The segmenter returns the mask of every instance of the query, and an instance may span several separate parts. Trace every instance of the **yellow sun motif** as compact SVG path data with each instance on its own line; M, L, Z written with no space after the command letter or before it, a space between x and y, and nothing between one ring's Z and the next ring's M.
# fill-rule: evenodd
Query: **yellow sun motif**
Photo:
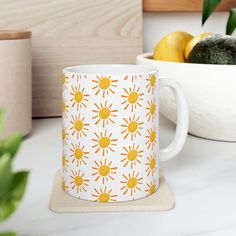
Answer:
M66 117L67 118L68 107L70 107L66 104L66 100L64 100L63 99L61 108L62 114L62 115Z
M156 81L157 79L155 74L149 74L146 80L148 81L148 83L146 87L147 89L148 87L148 92L152 91L152 93L153 93L156 87Z
M156 101L154 98L153 100L146 102L148 103L148 107L146 108L147 112L146 116L148 120L149 122L151 118L153 122L156 116Z
M157 189L156 181L155 180L151 181L151 182L147 184L147 189L144 191L148 193L148 195L151 195L155 193Z
M71 87L72 92L70 92L70 94L72 97L72 99L70 100L72 103L72 107L77 106L77 109L84 107L87 108L86 103L87 101L88 103L88 100L89 94L85 94L85 90L83 87L82 89L80 85L79 86Z
M151 173L153 177L156 169L156 155L154 154L152 155L146 159L148 159L148 161L144 164L146 165L146 169L145 171L147 172L147 176L149 176Z
M62 130L62 139L63 143L67 145L68 139L68 131L67 133L66 128L63 127Z
M156 139L156 132L154 127L151 129L146 130L148 131L148 135L146 137L147 139L146 144L148 147L148 148L152 147L152 149L155 145Z
M136 175L134 171L133 170L132 174L128 174L127 176L123 175L124 180L120 182L122 183L120 184L124 184L124 186L119 190L122 190L124 195L126 194L130 194L130 196L134 196L132 195L135 194L137 190L140 190L139 186L142 184L143 177L139 178L139 174L137 171Z
M144 100L143 99L142 96L143 98L144 93L140 93L140 88L137 88L136 90L136 85L134 85L132 89L131 86L128 90L125 88L123 88L125 94L120 96L125 99L121 104L124 105L124 110L126 110L130 106L131 108L132 113L134 109L136 109L137 106L141 107L141 105L140 101Z
M66 86L68 82L68 76L67 76L63 73L61 77L62 86L63 84L67 90L67 86Z
M144 122L140 122L139 117L136 118L134 113L133 117L129 117L128 119L124 118L123 117L124 122L125 123L120 126L124 128L124 130L120 133L124 135L124 139L125 139L129 136L130 136L132 141L137 135L141 135L140 130L144 128L141 126L145 123Z
M79 144L73 144L72 142L70 150L73 153L69 156L72 158L72 163L76 162L77 168L80 165L84 164L86 165L85 159L88 159L88 155L90 153L84 150L85 145L81 146L79 142Z
M62 167L66 169L68 166L68 160L66 158L65 154L63 154L61 159L62 163Z
M95 132L96 139L92 139L96 144L91 147L94 148L95 148L95 153L97 153L101 151L103 156L106 154L110 153L108 152L110 151L114 152L114 151L113 147L118 145L115 142L118 140L116 139L112 139L112 133L108 134L106 129L106 131L104 133L100 132L100 134Z
M87 192L86 187L88 187L88 184L89 180L84 178L84 173L81 173L79 169L79 171L73 171L72 169L71 173L72 173L70 177L73 180L69 183L72 185L72 189L76 189L77 193L83 191Z
M124 80L126 80L130 78L131 78L132 83L139 78L143 78L142 77L141 75L132 75L130 76L125 76Z
M114 180L114 179L113 175L117 174L116 169L117 171L117 167L112 167L112 162L111 160L108 164L107 159L105 159L104 162L100 161L101 162L94 161L95 164L96 165L91 168L96 171L91 175L95 177L95 181L98 181L101 177L102 181L103 185L105 181Z
M94 188L95 193L91 195L97 199L94 201L104 202L102 203L111 202L115 202L116 200L117 195L116 194L112 194L112 189L108 190L106 185L103 189L97 190L99 189Z
M97 76L96 79L91 81L96 84L92 89L95 90L95 95L98 95L101 91L103 98L109 94L110 92L114 94L115 92L111 89L117 87L116 82L117 84L118 80L113 80L112 81L111 76L100 76L102 77Z
M118 116L114 114L119 110L116 110L112 109L112 104L108 105L108 103L106 100L104 104L101 104L103 103L97 104L95 102L96 109L91 111L97 114L91 118L95 120L95 123L96 125L100 123L101 122L103 126L104 127L110 123L108 122L115 123L113 119L111 119Z
M89 124L84 122L85 117L81 118L80 114L79 116L73 116L72 114L72 121L69 122L73 125L72 126L70 129L72 130L72 135L77 135L77 139L79 137L86 136L86 132L88 129Z
M61 185L62 183L61 188L62 186L63 191L67 192L68 187L69 188L64 177L62 177L62 181Z
M140 149L140 145L135 146L135 144L131 145L133 146L129 145L128 147L124 147L123 145L123 151L120 155L126 157L122 159L121 162L123 163L123 167L125 167L130 163L131 168L137 164L137 163L141 163L139 159L140 158L142 157L143 150Z

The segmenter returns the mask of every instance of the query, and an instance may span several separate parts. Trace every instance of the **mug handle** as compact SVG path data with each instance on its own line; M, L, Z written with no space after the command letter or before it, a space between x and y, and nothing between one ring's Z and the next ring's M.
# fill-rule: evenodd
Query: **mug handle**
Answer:
M171 143L165 148L160 150L160 154L159 159L161 161L165 161L170 159L177 155L181 150L183 147L186 140L187 135L189 126L189 116L188 105L183 91L181 87L178 83L173 80L164 78L160 78L159 83L160 88L165 87L169 87L173 92L174 93L177 107L177 115L176 130L175 135Z

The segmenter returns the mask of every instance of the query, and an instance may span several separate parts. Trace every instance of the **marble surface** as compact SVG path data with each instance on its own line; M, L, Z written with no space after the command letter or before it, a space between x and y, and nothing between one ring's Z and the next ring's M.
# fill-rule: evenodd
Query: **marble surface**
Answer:
M132 235L182 236L199 235L203 236L236 235L236 143L231 143L212 141L189 136L183 150L176 158L161 164L163 172L175 196L176 206L173 210L162 212L102 213L80 213L60 214L51 212L48 207L54 175L60 166L61 146L60 147L61 123L61 118L33 120L33 132L25 140L15 162L15 169L27 169L31 170L30 180L24 200L15 214L6 222L0 225L0 231L7 230L14 230L25 236L72 236L83 235L90 236L117 235ZM167 145L173 136L175 126L165 119L161 117L161 146Z

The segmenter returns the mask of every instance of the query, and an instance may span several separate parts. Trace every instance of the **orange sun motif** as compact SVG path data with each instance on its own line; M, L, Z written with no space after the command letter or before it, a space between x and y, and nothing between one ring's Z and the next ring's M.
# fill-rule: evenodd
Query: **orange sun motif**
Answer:
M129 80L127 79L131 78L132 83L136 80L142 78L142 76L140 75L132 75L130 76L125 76L124 80Z
M88 76L84 75L79 74L81 75L75 74L73 74L72 77L74 80L75 78L78 83L79 81L79 80L83 79L87 79L87 77Z
M91 147L94 148L95 148L95 153L99 153L97 152L101 151L103 156L106 154L110 153L108 152L110 151L114 152L114 151L113 147L118 145L115 142L118 140L116 139L112 139L112 133L108 134L106 129L103 134L101 131L100 134L95 132L96 139L92 139L96 144Z
M71 173L72 173L70 177L73 180L69 183L72 184L72 189L75 189L76 188L77 193L83 191L87 192L86 187L88 187L88 184L89 180L84 178L84 173L81 173L79 169L79 171L73 171L72 169Z
M147 139L146 144L148 147L149 149L150 147L154 148L156 139L156 132L154 127L151 129L146 130L148 131L148 135L146 137Z
M63 191L67 192L68 188L69 188L64 177L62 177L62 181L61 185L62 183L61 188L62 186Z
M72 92L70 92L70 94L72 97L72 99L70 100L72 103L72 107L77 106L77 109L84 107L87 108L86 103L87 101L88 103L88 100L89 94L85 94L85 90L83 87L82 89L80 85L79 86L71 87Z
M96 78L97 78L96 80L92 80L92 83L93 81L96 85L91 89L95 90L95 95L98 95L101 91L103 98L109 94L110 92L114 94L115 93L112 88L116 88L117 87L116 82L117 84L118 80L113 80L112 81L111 76L100 76L102 77L97 76Z
M147 112L146 116L148 120L149 122L151 118L153 122L156 116L156 101L154 98L153 100L146 102L148 103L148 107L146 108Z
M66 86L68 82L68 76L67 76L63 73L61 77L62 86L63 84L67 90L67 86Z
M72 126L70 129L72 130L72 135L77 135L77 139L79 137L86 136L86 133L85 133L88 129L89 124L84 122L85 117L81 118L80 114L79 116L73 116L72 114L72 121L69 122L73 125Z
M157 189L156 181L155 180L151 181L151 182L147 184L147 189L144 191L148 193L148 195L151 195L155 193Z
M129 193L131 197L132 196L134 195L137 190L141 190L139 186L143 183L140 181L144 179L143 178L139 178L139 173L134 174L136 173L133 170L132 174L128 174L127 176L123 175L124 180L119 183L124 184L124 186L119 190L122 190L124 195Z
M77 168L80 165L84 164L86 165L85 159L88 159L88 155L90 153L84 150L85 145L81 146L79 142L79 144L73 144L72 142L70 150L73 153L69 156L72 158L72 163L76 162Z
M67 118L68 107L70 107L66 104L66 100L64 100L63 99L61 108L62 114L62 115L66 117Z
M101 177L103 185L105 181L114 180L114 179L113 175L117 174L117 167L112 167L112 162L111 160L108 164L107 159L105 159L104 162L100 161L101 162L94 161L95 164L96 165L91 168L96 171L91 175L95 177L95 181L98 181Z
M146 159L148 159L148 161L144 164L146 165L146 169L145 171L147 172L147 176L149 176L151 173L153 177L156 169L156 155L154 154L152 155Z
M96 109L91 111L97 114L93 117L91 118L95 120L95 123L96 125L100 123L101 122L103 126L104 127L109 124L109 122L113 123L113 124L115 123L113 119L111 119L118 116L115 113L119 110L116 110L112 109L112 104L108 105L108 103L106 100L104 104L100 103L100 105L95 103Z
M148 90L148 92L152 91L152 94L155 90L156 86L156 81L157 79L155 74L149 74L146 80L147 80L148 83L146 87Z
M108 190L107 187L108 186L105 186L104 189L97 190L99 189L94 188L95 193L91 195L97 199L95 201L106 203L107 202L115 202L116 200L117 195L116 194L112 194L112 189Z
M61 159L62 163L62 165L63 169L67 169L68 165L68 161L69 162L66 157L65 154L63 154Z
M68 140L68 135L69 133L65 130L67 129L63 127L62 130L62 138L63 144L66 144L67 146Z
M124 105L124 110L126 110L130 106L131 108L132 113L133 111L133 110L137 108L137 106L141 107L141 105L140 101L144 100L143 99L142 96L143 98L144 93L140 93L140 88L137 88L136 90L136 85L134 85L132 89L131 86L128 90L125 88L123 88L125 94L120 96L125 99L121 104Z
M128 147L124 147L123 145L123 150L125 150L121 153L121 157L122 156L126 157L122 159L121 162L123 163L123 167L126 167L129 163L132 169L134 165L135 167L137 163L141 163L139 159L140 158L142 157L143 150L141 150L139 145L135 146L135 144L131 145L133 146L129 145Z
M139 117L136 118L134 113L133 117L129 117L128 119L124 118L123 117L124 122L125 123L120 126L124 128L124 130L120 133L124 135L124 139L125 139L129 136L130 136L132 141L137 135L141 135L140 130L144 128L141 126L145 123L144 122L140 122Z

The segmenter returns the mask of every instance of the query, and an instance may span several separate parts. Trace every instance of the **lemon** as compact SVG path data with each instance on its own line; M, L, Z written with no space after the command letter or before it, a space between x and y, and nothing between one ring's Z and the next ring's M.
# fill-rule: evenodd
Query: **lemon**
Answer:
M185 59L187 60L190 53L195 45L200 41L208 36L213 35L213 34L209 32L204 32L206 33L203 33L192 38L187 44L185 50Z
M153 59L156 60L168 61L177 62L185 62L185 58L184 54L185 52L185 48L187 44L193 37L191 34L185 32L177 31L178 32L174 32L170 33L160 40L157 44L154 50L154 54Z

